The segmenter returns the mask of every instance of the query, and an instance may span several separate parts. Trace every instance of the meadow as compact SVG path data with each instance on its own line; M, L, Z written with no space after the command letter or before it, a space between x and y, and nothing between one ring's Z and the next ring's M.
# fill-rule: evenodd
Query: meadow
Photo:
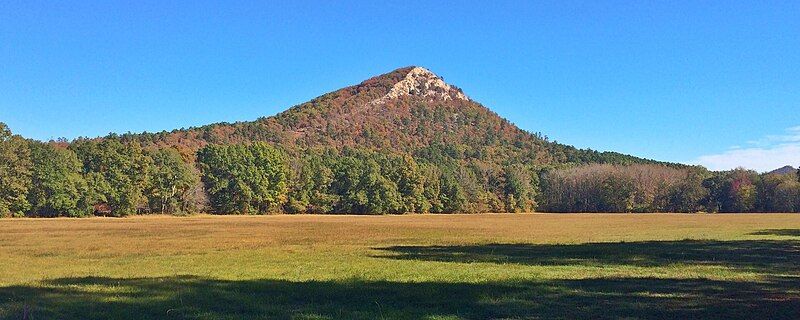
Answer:
M125 218L47 219L0 219L0 318L5 319L299 319L391 319L682 318L754 318L795 319L800 317L800 214L489 214L485 215L420 215L364 216L296 215L258 216L138 216Z

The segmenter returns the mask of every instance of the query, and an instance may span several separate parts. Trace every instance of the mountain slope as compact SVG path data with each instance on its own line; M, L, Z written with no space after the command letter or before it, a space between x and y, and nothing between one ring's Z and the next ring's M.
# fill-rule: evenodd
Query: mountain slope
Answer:
M410 66L371 78L361 83L328 93L276 115L249 122L223 123L169 132L127 136L150 144L179 146L188 156L204 145L264 141L278 144L290 151L321 147L343 148L350 147L390 150L419 156L427 154L431 146L443 149L452 157L473 158L498 163L556 164L563 163L648 163L652 161L612 152L601 153L589 150L579 150L573 147L553 142L520 129L487 108L470 99L458 88L445 82L438 76L423 67Z
M766 174L775 174L779 175L792 174L796 174L797 170L793 167L788 165L783 167L782 167L769 172Z

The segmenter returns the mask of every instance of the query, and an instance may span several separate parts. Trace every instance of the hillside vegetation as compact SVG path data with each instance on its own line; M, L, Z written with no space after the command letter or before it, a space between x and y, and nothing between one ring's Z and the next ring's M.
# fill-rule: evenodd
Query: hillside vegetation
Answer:
M442 79L424 68L406 67L367 80L357 85L334 91L293 107L275 116L263 118L253 122L223 123L196 128L151 134L128 134L120 136L124 140L135 140L145 145L173 146L183 151L189 157L206 144L232 144L262 141L278 145L292 154L311 148L325 147L340 150L347 148L377 149L412 155L424 154L430 146L446 146L451 155L478 159L495 163L519 162L541 164L570 163L657 163L651 161L617 153L577 149L571 146L548 141L543 135L525 132L485 107L471 100L457 87L444 83Z

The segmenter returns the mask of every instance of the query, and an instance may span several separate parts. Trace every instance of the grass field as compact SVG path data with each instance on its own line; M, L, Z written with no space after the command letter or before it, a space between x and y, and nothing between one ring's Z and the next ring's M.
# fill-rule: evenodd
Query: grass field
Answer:
M800 318L800 215L782 214L692 215L669 214L538 214L530 215L287 216L222 216L61 219L0 219L0 318L21 319L26 314L31 319L151 319L251 319L255 318L344 319L627 318Z

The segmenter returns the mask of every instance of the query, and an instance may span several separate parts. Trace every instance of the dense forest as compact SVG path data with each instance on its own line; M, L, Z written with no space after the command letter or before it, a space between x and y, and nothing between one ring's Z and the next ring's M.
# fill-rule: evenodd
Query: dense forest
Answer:
M459 89L422 67L404 67L313 99L273 116L247 122L223 123L159 133L111 134L105 137L41 142L13 135L4 124L0 125L0 216L72 216L210 212L219 214L312 213L382 214L386 213L577 212L709 212L800 211L800 182L794 174L760 174L750 171L709 172L703 168L662 162L616 153L576 148L521 129L469 98Z
M0 216L24 216L37 217L109 215L114 216L156 213L179 214L202 212L225 214L312 213L350 213L361 214L519 212L543 211L552 212L800 212L800 174L761 174L741 169L723 172L711 172L700 167L671 166L657 163L627 164L579 164L535 165L512 163L500 165L458 153L443 145L432 145L413 155L354 148L316 148L293 153L265 142L204 146L192 157L183 156L175 147L142 146L139 141L112 136L101 139L81 139L70 142L41 142L12 135L4 124L0 124Z

